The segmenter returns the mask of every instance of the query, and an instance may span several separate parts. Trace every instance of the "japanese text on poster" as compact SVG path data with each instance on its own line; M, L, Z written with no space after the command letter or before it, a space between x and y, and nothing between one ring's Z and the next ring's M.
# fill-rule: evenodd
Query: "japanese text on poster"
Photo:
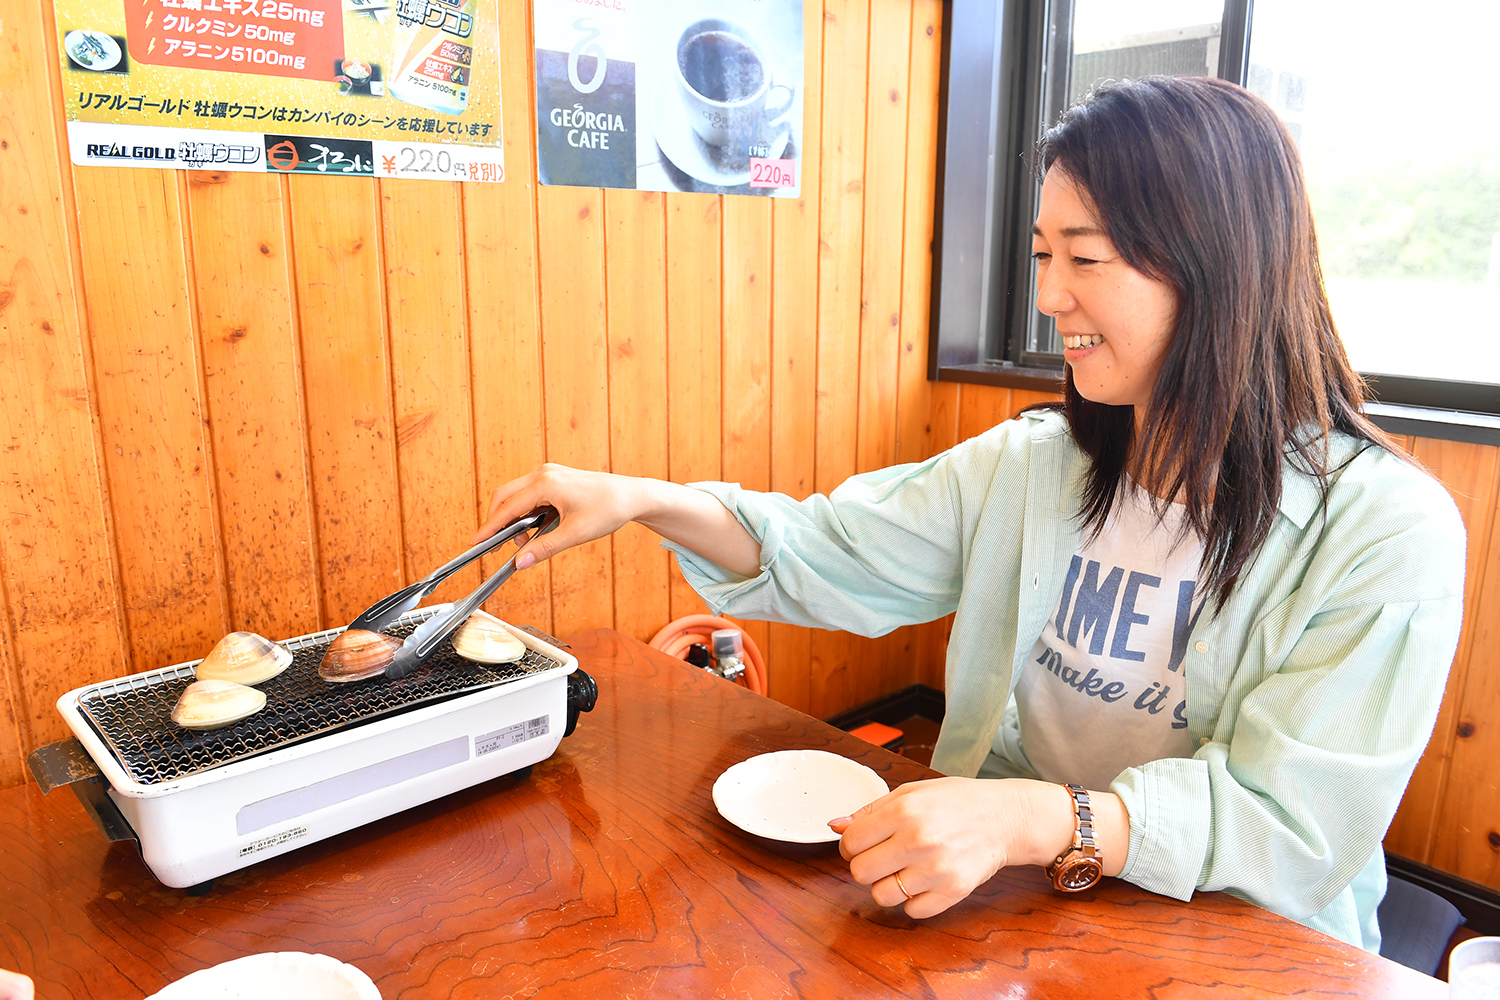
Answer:
M54 0L62 45L62 77L71 156L73 163L483 181L504 179L496 0Z

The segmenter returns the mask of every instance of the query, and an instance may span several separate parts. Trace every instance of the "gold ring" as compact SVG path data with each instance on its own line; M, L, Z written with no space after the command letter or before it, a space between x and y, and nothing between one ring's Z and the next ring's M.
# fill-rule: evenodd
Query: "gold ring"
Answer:
M913 895L906 888L900 876L899 872L892 874L897 884L898 888L903 894L907 900L913 899Z

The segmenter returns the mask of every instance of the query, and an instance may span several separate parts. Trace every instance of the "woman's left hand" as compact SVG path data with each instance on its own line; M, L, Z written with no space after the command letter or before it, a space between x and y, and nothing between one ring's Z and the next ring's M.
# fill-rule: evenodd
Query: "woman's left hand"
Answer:
M830 821L830 828L842 835L840 850L857 882L871 887L873 899L882 906L905 905L905 912L914 919L938 914L961 900L1005 866L1023 864L1047 865L1073 841L1074 822L1071 797L1060 784L1024 779L976 779L949 777L907 783L849 816ZM1112 817L1105 842L1113 841L1122 856L1111 859L1106 848L1106 873L1117 873L1124 862L1122 844L1128 847L1128 818L1124 818L1123 841L1118 821L1126 815L1118 797L1108 793L1094 793L1100 807L1095 814Z

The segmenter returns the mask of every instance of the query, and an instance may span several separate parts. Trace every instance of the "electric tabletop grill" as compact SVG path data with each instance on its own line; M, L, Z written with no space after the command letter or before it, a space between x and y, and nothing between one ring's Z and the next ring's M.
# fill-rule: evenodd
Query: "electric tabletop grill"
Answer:
M170 720L171 709L194 676L196 661L79 688L59 698L58 708L77 738L41 748L31 755L30 765L44 791L67 783L110 839L137 839L146 865L166 886L193 887L229 872L492 778L523 771L550 756L596 699L597 687L552 638L507 625L528 647L523 660L493 666L459 658L447 641L413 673L403 677L332 685L318 677L318 663L340 628L283 641L295 658L285 672L258 686L268 697L264 710L224 729L183 730ZM400 639L450 606L440 605L406 613L383 631Z

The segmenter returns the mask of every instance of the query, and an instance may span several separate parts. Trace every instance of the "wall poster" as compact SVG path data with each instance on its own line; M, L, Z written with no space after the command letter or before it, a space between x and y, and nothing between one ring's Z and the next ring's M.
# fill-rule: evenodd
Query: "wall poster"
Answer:
M546 184L666 191L690 191L794 198L800 195L804 50L801 0L538 0L534 6L539 179Z
M54 0L71 161L75 164L281 172L498 182L503 179L497 4L503 0Z

